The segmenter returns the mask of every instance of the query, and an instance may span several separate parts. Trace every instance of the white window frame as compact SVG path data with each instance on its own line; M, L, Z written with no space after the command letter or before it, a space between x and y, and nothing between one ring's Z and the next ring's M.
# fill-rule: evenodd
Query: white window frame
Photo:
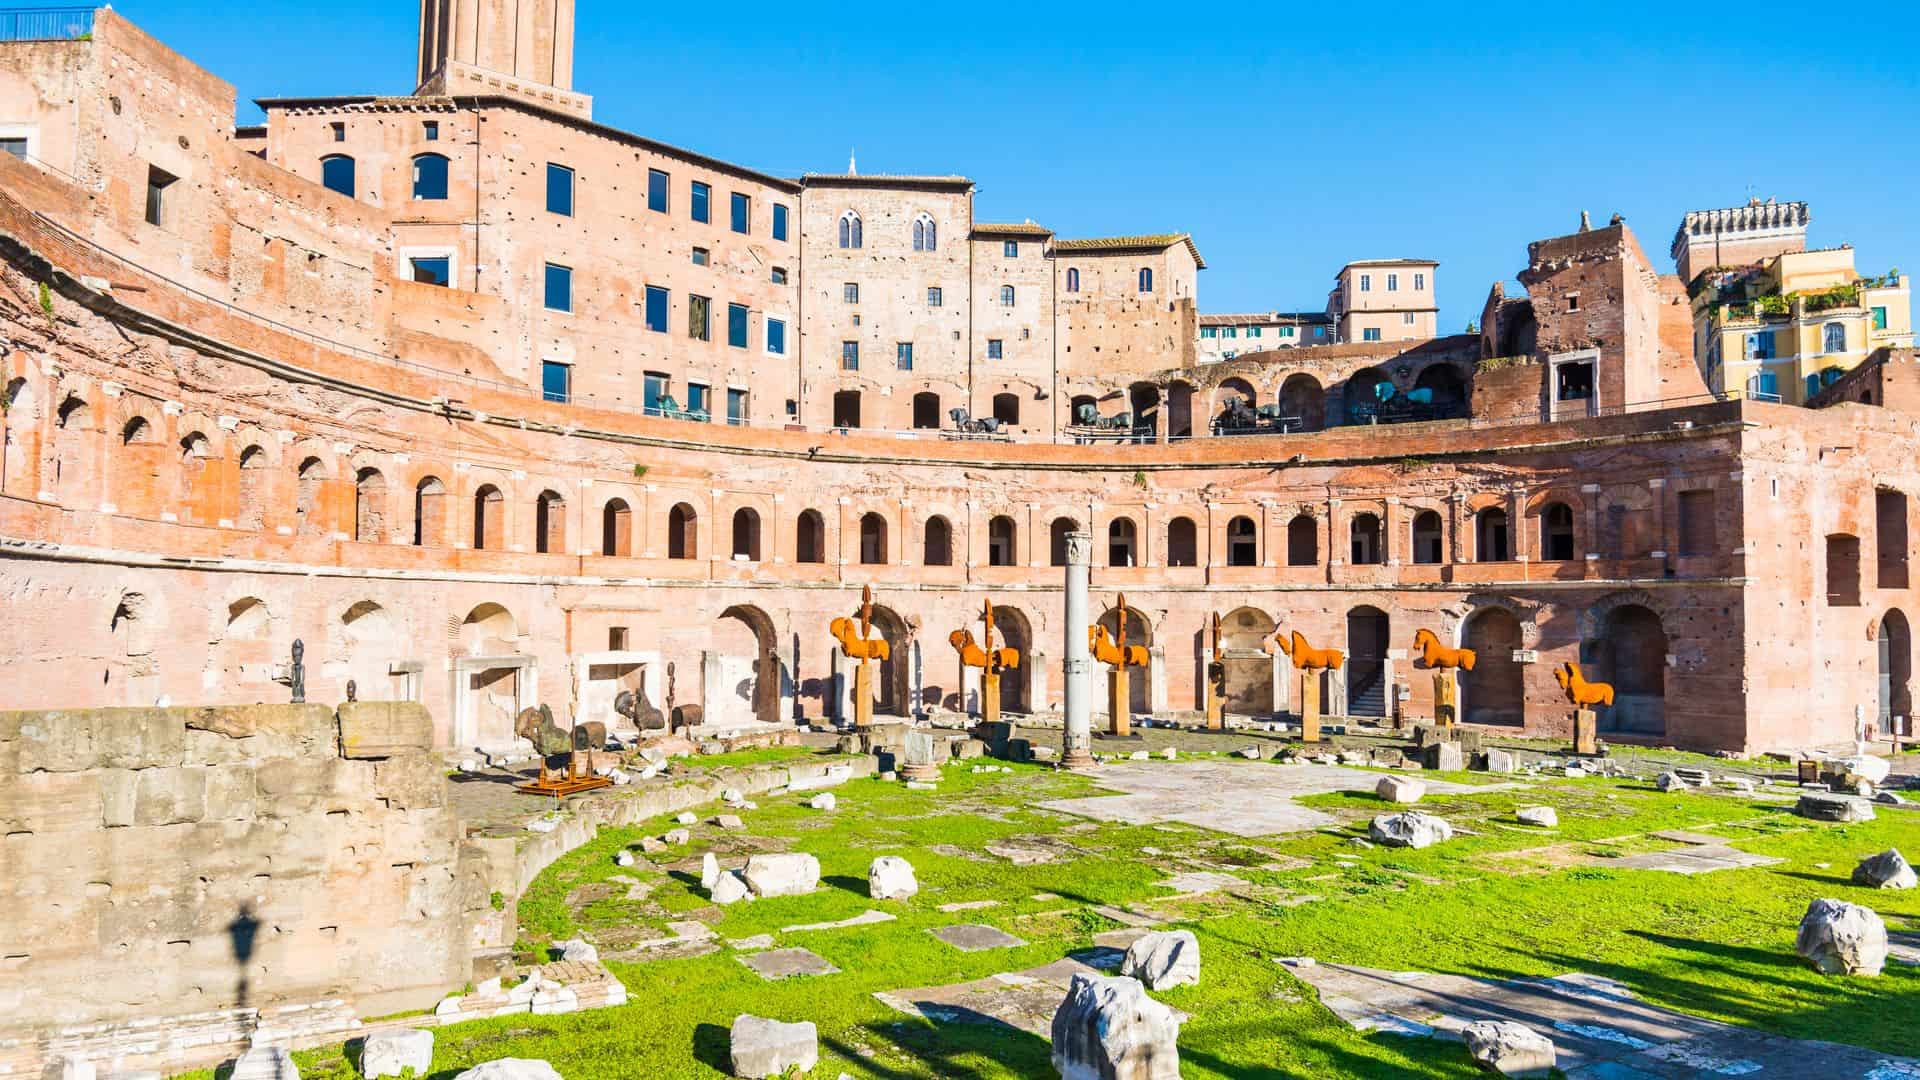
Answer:
M786 357L791 355L792 339L792 322L783 309L777 312L768 312L763 314L762 322L763 328L763 353L769 356ZM777 352L771 349L770 328L775 322L783 327L783 351Z
M449 267L447 288L458 289L461 280L458 259L458 251L454 246L405 246L396 251L397 262L396 273L401 280L412 283L412 259L417 258L447 258Z
M42 160L40 155L41 143L39 125L34 123L0 123L0 138L13 139L25 138L27 146L27 163L39 166Z

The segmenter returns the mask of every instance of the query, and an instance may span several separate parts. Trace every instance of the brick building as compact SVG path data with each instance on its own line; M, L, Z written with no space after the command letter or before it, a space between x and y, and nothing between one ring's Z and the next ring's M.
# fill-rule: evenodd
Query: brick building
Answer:
M1076 241L1037 225L976 223L965 178L767 174L598 125L564 73L570 4L521 67L466 41L500 5L427 3L419 95L268 102L265 130L233 128L234 90L104 9L86 39L0 43L0 126L29 132L25 160L0 154L0 313L7 401L0 481L0 583L16 616L0 623L11 707L283 700L291 643L304 642L309 696L419 699L446 747L509 745L512 712L540 700L581 719L610 719L614 692L634 688L652 711L698 703L716 731L846 714L849 681L824 629L870 584L894 655L875 682L882 713L968 709L972 690L944 639L994 599L1001 631L1028 659L1006 689L1013 712L1057 709L1063 621L1060 559L1068 531L1093 532L1102 609L1124 590L1153 663L1134 683L1139 707L1177 716L1199 708L1209 617L1224 616L1230 711L1261 716L1290 708L1297 685L1259 642L1283 627L1350 653L1334 701L1354 715L1429 711L1431 684L1408 648L1416 628L1480 651L1462 692L1468 722L1557 737L1570 723L1551 668L1575 659L1620 691L1602 721L1608 738L1722 749L1834 743L1909 711L1913 452L1911 351L1883 349L1811 409L1710 394L1694 361L1685 285L1653 268L1624 220L1528 245L1522 296L1490 295L1478 334L1277 348L1199 363L1198 247L1179 232ZM951 408L1006 421L1001 437L958 437ZM1252 407L1251 423L1221 425L1229 400Z

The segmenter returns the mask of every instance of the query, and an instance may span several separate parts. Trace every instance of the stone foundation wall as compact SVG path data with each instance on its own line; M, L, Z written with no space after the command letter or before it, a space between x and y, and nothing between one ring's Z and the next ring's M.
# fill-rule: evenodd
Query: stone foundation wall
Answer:
M0 904L0 1037L129 1020L349 997L364 1016L429 1005L471 974L467 907L488 903L462 886L460 837L441 766L429 753L432 723L420 706L364 702L336 710L320 705L148 708L0 712Z

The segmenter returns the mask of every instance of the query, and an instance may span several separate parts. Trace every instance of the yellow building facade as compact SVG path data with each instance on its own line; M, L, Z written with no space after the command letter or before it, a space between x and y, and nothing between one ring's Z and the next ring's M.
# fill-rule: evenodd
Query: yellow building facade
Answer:
M1712 268L1701 272L1691 284L1696 354L1707 383L1716 392L1800 404L1880 349L1913 344L1909 277L1893 270L1875 277L1864 277L1855 270L1851 246L1828 249L1784 252L1750 266Z

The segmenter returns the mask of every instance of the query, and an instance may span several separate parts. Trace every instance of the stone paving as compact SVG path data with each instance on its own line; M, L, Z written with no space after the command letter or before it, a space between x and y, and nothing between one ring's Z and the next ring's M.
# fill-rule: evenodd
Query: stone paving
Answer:
M989 925L981 924L958 924L937 928L930 931L937 938L949 945L966 952L973 952L1026 945L1025 941Z
M841 970L815 953L803 948L782 948L763 951L739 957L740 961L763 978L769 981L793 977L837 974Z
M937 1023L971 1023L1007 1026L1050 1039L1051 1024L1074 974L1109 974L1118 969L1125 950L1113 948L1095 948L1034 969L994 975L958 984L875 993L875 998L893 1009Z
M1321 1002L1357 1030L1452 1038L1469 1022L1500 1019L1524 1024L1555 1040L1559 1067L1570 1080L1649 1080L1709 1075L1752 1076L1766 1080L1833 1080L1843 1077L1883 1080L1920 1077L1920 1061L1855 1047L1779 1036L1695 1017L1646 1003L1616 981L1575 973L1542 980L1491 981L1456 976L1290 961L1292 973L1319 990Z
M1297 804L1298 797L1342 791L1372 791L1383 774L1368 770L1326 765L1253 765L1213 760L1173 763L1104 764L1093 776L1099 786L1122 794L1057 800L1039 804L1044 808L1102 821L1136 824L1180 823L1245 837L1302 831L1339 824L1337 817ZM1468 785L1422 778L1431 794L1497 790L1510 784ZM1232 792L1230 800L1221 798L1221 792Z

